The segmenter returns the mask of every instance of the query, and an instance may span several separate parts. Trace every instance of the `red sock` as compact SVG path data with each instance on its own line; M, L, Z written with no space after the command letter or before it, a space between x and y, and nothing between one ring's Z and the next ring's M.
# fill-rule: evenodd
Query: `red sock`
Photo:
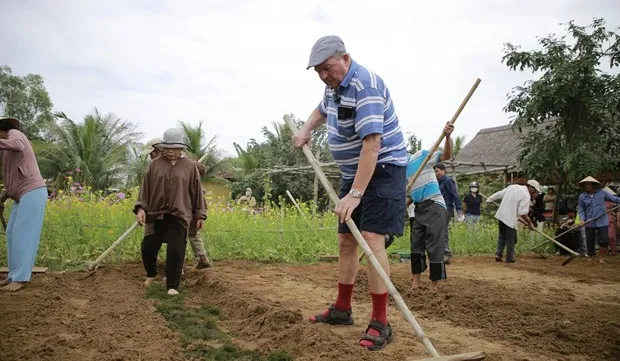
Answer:
M372 312L371 319L374 319L387 326L387 313L388 293L380 294L375 294L371 293L372 301Z
M338 283L338 292L337 299L334 305L335 308L340 311L345 311L351 309L351 301L353 292L354 284L346 284Z
M377 294L371 293L372 301L372 311L371 320L373 319L387 326L387 311L388 293L381 294ZM371 341L364 340L360 341L360 346L369 347L374 346L374 343ZM380 332L372 328L368 330L368 335L373 336L379 336Z
M340 311L348 311L351 307L351 302L354 284L349 285L345 284L338 283L338 293L336 302L334 304L335 308ZM323 317L328 317L329 313L329 309L326 309L322 314ZM313 316L309 318L311 322L315 322L317 317Z

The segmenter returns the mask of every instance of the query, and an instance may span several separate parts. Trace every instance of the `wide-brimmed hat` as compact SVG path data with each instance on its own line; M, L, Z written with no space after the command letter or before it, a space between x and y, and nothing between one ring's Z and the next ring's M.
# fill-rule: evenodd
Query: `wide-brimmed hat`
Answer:
M612 189L607 186L606 186L602 189L605 191L606 191L611 194L615 196L616 195L617 195Z
M162 139L158 137L157 137L148 141L145 145L141 153L142 156L144 156L148 155L156 149L155 145L162 142Z
M0 117L0 122L8 121L14 128L19 129L20 127L20 122L17 118L11 117Z
M594 178L590 176L589 176L579 181L579 184L591 182L590 183L600 184L600 182Z
M532 187L539 193L541 193L541 187L538 181L537 181L533 179L527 181L527 185L531 186Z
M187 148L188 146L183 131L177 128L171 128L164 132L162 141L153 145L159 148Z

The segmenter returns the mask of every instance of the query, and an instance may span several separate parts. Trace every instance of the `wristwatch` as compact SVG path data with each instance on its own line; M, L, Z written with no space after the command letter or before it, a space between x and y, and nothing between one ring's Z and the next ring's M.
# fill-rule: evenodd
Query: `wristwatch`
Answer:
M355 198L361 199L363 195L359 190L355 189L351 189L349 192L350 195Z

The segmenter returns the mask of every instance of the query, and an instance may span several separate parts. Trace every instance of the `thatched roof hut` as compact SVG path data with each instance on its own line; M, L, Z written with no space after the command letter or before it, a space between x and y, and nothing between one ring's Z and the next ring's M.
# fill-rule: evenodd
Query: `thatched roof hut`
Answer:
M519 131L511 125L497 126L499 127L486 128L479 131L474 138L463 147L459 152L456 158L451 162L446 162L448 170L457 174L476 174L498 172L505 172L516 177L521 170L519 166L517 158L520 151L520 146Z

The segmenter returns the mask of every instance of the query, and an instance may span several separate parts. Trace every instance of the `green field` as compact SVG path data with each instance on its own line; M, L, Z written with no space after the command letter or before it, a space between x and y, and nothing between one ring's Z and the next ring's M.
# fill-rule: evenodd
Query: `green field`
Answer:
M261 214L252 215L237 206L229 206L225 202L208 198L208 217L201 235L210 256L214 261L236 259L241 259L276 262L309 263L316 262L320 255L337 254L337 217L332 213L313 213L311 203L299 204L306 218L289 202L282 208L269 208ZM113 242L131 226L135 219L131 211L134 201L131 196L120 200L115 194L105 198L93 194L80 197L64 195L48 202L41 241L37 258L36 265L59 269L83 267L86 262L94 260ZM453 225L450 230L451 248L456 256L494 254L497 236L497 227L494 219L487 219L473 228L461 223ZM138 227L104 262L115 263L140 259L140 244L143 231ZM522 254L534 244L539 243L542 237L520 230L517 252ZM409 230L407 224L405 235L396 239L389 252L409 252ZM6 265L6 246L0 247L0 264ZM9 215L11 202L7 201L5 217ZM188 243L187 251L188 259L192 259L191 250ZM160 252L160 258L164 259L165 252Z

